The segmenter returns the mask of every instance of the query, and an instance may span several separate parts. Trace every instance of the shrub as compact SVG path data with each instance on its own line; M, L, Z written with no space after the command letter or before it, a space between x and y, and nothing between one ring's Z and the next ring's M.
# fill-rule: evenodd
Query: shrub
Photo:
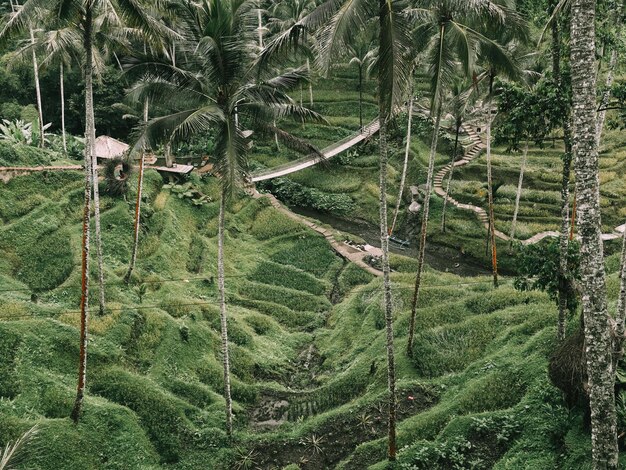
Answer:
M317 189L304 186L288 179L280 178L275 178L262 185L262 189L265 189L273 193L276 197L290 205L306 207L325 212L340 213L348 213L354 210L355 205L351 197L344 193L338 194L326 193Z

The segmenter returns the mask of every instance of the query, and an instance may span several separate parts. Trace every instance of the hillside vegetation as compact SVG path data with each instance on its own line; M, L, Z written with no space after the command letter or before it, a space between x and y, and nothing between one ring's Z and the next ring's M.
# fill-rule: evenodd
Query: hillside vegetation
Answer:
M226 271L236 424L232 446L223 431L224 415L215 275L217 202L197 206L162 187L161 177L149 170L146 175L144 222L138 267L129 287L122 282L131 247L133 193L122 199L102 199L108 309L106 316L91 315L87 395L83 419L76 427L68 417L74 398L78 352L81 173L71 172L25 175L0 186L0 286L0 443L12 440L36 423L41 431L27 451L29 468L49 469L204 468L342 468L346 469L383 468L385 455L385 395L384 324L379 280L337 257L325 239L273 209L265 199L253 200L243 195L232 203L227 219ZM590 439L582 424L582 409L567 410L560 393L547 380L547 360L555 345L556 308L546 295L514 291L509 282L494 291L488 278L464 278L428 270L418 316L415 359L404 356L414 260L398 256L392 258L398 363L400 468L590 469ZM215 180L193 178L194 186L215 199L218 189ZM611 299L616 297L617 279L613 273L609 283ZM618 259L610 258L607 263L614 273Z

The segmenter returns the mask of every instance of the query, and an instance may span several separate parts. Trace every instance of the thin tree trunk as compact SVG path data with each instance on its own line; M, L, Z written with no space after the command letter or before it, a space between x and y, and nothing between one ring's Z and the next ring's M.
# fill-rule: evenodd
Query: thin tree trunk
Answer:
M226 404L226 431L229 436L232 434L233 420L231 391L230 374L230 367L228 343L227 314L226 308L225 291L224 256L224 246L225 212L226 197L224 189L222 191L220 201L218 228L218 289L220 312L222 352L224 383L224 396Z
M128 284L135 266L138 249L139 234L140 226L141 206L143 183L144 166L145 156L145 148L142 148L140 158L139 166L138 183L136 203L135 211L134 232L133 246L129 268L124 278L124 282ZM149 115L149 103L147 97L144 102L144 110L143 115L144 123L147 123Z
M581 267L582 307L584 318L585 340L585 352L589 382L591 417L592 462L594 469L612 470L618 468L617 429L614 390L614 374L612 366L612 343L610 335L610 318L608 313L601 227L598 150L596 143L596 86L595 53L595 0L573 0L571 7L571 71L573 94L573 144L575 151L576 190L578 205L578 230L581 237Z
M62 136L63 148L66 155L67 153L66 129L65 126L65 100L64 95L65 97L64 90L64 66L61 61L60 68L60 82L61 114Z
M84 164L85 180L82 237L81 264L80 337L79 360L77 393L74 405L70 416L74 423L78 423L81 413L86 381L87 355L88 331L89 279L90 223L91 213L90 214L91 197L93 142L92 138L93 134L91 127L92 122L87 118L85 130L85 160ZM93 69L91 49L92 39L92 14L90 6L87 6L86 11L84 34L84 44L86 55L84 68L85 86L85 109L93 108Z
M416 276L411 307L411 315L409 325L409 333L407 345L407 355L411 357L413 348L416 314L421 284L421 278L424 264L430 201L435 159L440 125L441 109L441 104L437 105L436 115L429 157L429 164L427 174L426 192L422 209L422 217L420 235L420 243L418 255Z
M571 130L569 125L570 117L566 116L565 120L566 124L566 145L565 153L563 157L563 165L561 195L561 227L559 235L559 268L558 311L557 337L560 342L565 339L567 307L568 303L568 277L569 227L569 186L572 156L571 149L571 142L570 138Z
M259 3L258 6L257 12L258 26L258 44L260 49L263 49L263 31L262 18L261 7Z
M512 244L514 240L517 220L519 209L520 202L523 183L524 174L527 161L528 147L528 140L527 138L525 145L522 156L522 159L516 195L515 205L510 235L510 243Z
M574 194L574 198L572 206L572 211L569 236L569 241L573 241L575 232L576 225L577 203L577 196L575 191Z
M620 287L615 318L616 323L615 330L615 348L614 367L617 362L623 355L623 347L625 331L626 309L626 226L625 224L622 240L622 249L620 261Z
M379 117L380 121L379 138L380 152L379 183L380 189L379 198L380 234L382 254L383 288L384 309L386 330L386 342L388 386L388 440L387 457L389 461L395 461L397 452L396 433L396 398L395 394L396 382L393 323L393 308L390 275L389 256L389 236L387 228L387 178L388 150L387 137L388 121L391 111L392 104L390 96L382 92L388 89L388 84L383 82L384 76L380 69L378 75L379 97ZM379 43L384 43L387 39L384 35L388 30L391 12L390 3L385 0L379 0Z
M32 45L32 56L34 77L37 103L38 117L39 122L38 127L40 138L38 145L40 148L44 148L44 128L42 106L41 88L40 87L38 64L35 48L35 41L34 32L31 26L29 29L31 45Z
M363 123L362 102L363 83L362 76L362 65L363 64L359 63L359 117L360 127L361 133L363 130Z
M617 298L617 309L615 313L615 340L613 366L616 369L617 362L624 356L624 341L625 327L624 323L626 319L626 224L624 227L624 233L622 237L622 255L620 259L620 263L619 276L620 280L619 287L619 295Z
M493 192L492 170L491 157L491 126L492 122L491 103L489 103L488 108L489 115L487 121L486 131L487 147L486 151L487 171L488 200L489 222L489 233L491 248L491 255L493 279L493 283L494 287L498 288L497 249L495 231L494 201Z
M389 233L392 234L394 231L404 190L408 165L408 161L410 148L412 124L413 104L413 96L409 101L408 118L405 151L404 159L399 190L391 226Z
M424 261L429 213L430 199L431 195L435 160L441 117L441 95L440 91L441 81L441 63L439 63L436 85L433 95L433 99L431 111L435 113L435 120L431 144L427 174L426 192L422 212L422 218L420 236L420 243L418 255L416 276L412 301L410 321L409 324L409 333L406 352L408 357L412 355L417 304L418 304L422 273ZM442 53L444 42L444 27L442 24L439 31L439 57L442 57Z
M461 120L457 119L456 125L455 140L453 154L451 160L450 169L446 186L445 194L443 200L442 219L441 228L443 234L446 230L446 220L445 216L451 183L454 168L458 149L459 136L461 125Z
M309 77L309 84L308 82L309 94L310 106L312 107L314 103L313 97L313 93L311 72L310 63L310 59L307 58L306 64L307 68L307 72Z
M174 163L174 160L171 151L171 143L168 142L165 147L165 153L166 167L168 168L172 168Z
M274 136L275 142L277 149L277 151L280 151L280 147L278 135L275 131ZM273 123L274 128L276 128L276 120L274 120Z
M97 159L96 155L92 155L91 164L92 162L92 183L95 227L95 236L98 272L99 296L99 315L104 315L105 311L105 284L104 277L103 254L100 214L99 181ZM94 111L93 105L86 110L87 118L90 122L90 126L92 142L95 141L95 126Z
M603 91L596 122L596 144L599 149L606 115L606 108L608 105L611 93L611 87L613 83L615 69L617 64L618 54L618 48L615 44L612 49L607 72L605 84L605 90ZM622 23L621 13L623 6L623 0L618 0L614 14L615 21L616 37L619 38L621 33Z

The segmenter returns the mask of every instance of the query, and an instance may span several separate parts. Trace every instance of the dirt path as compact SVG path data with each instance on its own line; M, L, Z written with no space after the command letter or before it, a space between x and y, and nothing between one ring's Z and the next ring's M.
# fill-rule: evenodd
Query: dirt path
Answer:
M323 235L334 250L343 258L356 264L367 271L376 276L382 276L382 272L376 269L365 262L364 258L369 255L376 255L376 252L367 252L359 250L347 244L338 242L335 240L333 231L320 226L314 222L303 216L294 213L278 201L276 197L269 193L263 194L259 193L256 189L252 189L251 195L255 199L266 197L269 199L272 206L290 218L303 224L315 231Z

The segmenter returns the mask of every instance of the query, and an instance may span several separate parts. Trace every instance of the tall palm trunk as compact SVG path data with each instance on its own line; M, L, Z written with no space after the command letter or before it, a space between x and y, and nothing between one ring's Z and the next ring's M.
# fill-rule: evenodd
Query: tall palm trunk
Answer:
M568 254L570 237L569 194L569 187L572 156L570 110L565 113L563 120L565 151L563 158L563 163L561 193L561 226L559 236L559 273L558 306L557 338L562 341L565 337L566 321L566 314L568 299L567 279L568 275ZM560 45L560 36L558 20L556 19L551 23L552 41L551 51L552 59L552 71L558 90L563 91L564 86L561 74L560 63L561 50ZM558 0L551 0L550 5L552 12L556 8ZM575 201L571 216L575 215Z
M37 106L38 116L38 120L39 142L38 144L40 148L44 148L44 128L42 106L42 101L40 84L39 75L38 62L35 49L35 41L34 32L31 26L29 30L31 43L32 47L32 56L34 77L36 93Z
M100 212L99 183L97 157L92 154L91 165L92 163L92 178L93 200L95 228L96 248L98 271L99 297L99 315L104 315L105 311L105 290L102 241L101 229ZM95 141L95 125L94 110L93 105L91 107L86 109L87 121L90 121L90 125L92 142ZM91 51L87 53L90 55Z
M86 380L88 329L89 278L90 224L91 212L90 214L91 195L93 146L91 120L86 120L85 135L85 160L84 164L85 180L82 237L81 266L81 288L80 313L81 317L80 326L80 337L79 360L77 394L70 418L77 424L80 417L84 395ZM93 109L93 72L92 55L87 52L84 67L85 89L85 103L86 109ZM84 29L84 43L85 51L91 51L92 43L92 9L88 6L86 10Z
M561 341L565 339L566 327L566 319L568 299L568 272L569 230L569 225L570 221L569 212L569 186L572 156L571 151L571 141L566 144L566 150L563 159L562 186L561 187L561 226L559 234L559 276L558 299L558 308L557 339ZM569 115L565 118L568 123L567 126L569 129ZM569 141L567 135L565 140Z
M139 234L140 226L141 206L145 156L145 149L142 149L140 157L137 194L135 211L134 232L133 246L129 268L124 278L124 282L128 284L135 266L138 249ZM149 102L146 97L144 104L143 117L144 123L147 123L149 114Z
M363 86L363 79L362 81L363 70L362 72L363 64L359 63L358 67L359 71L359 118L361 133L363 130L363 117L362 106Z
M261 7L260 3L256 6L258 7L257 11L258 29L258 44L260 49L263 49L263 29L262 18Z
M444 234L446 230L446 217L445 219L447 205L450 189L458 148L460 130L462 123L461 119L456 119L455 139L454 148L452 158L451 157L450 169L447 182L446 187L445 195L443 199L442 219L441 226L441 230Z
M408 356L412 355L416 314L421 284L421 279L424 262L430 201L432 189L435 157L437 148L441 117L442 98L440 90L441 84L441 60L439 60L437 75L436 86L433 95L433 100L431 111L435 113L435 121L432 136L427 174L426 191L422 212L422 218L420 236L420 243L418 255L416 276L412 300L410 321L409 324L409 333L406 352ZM439 33L439 56L441 59L444 43L444 39L445 25L441 25Z
M489 103L488 108L489 115L487 120L486 131L486 147L487 175L488 197L489 229L489 236L491 247L491 255L493 279L493 283L494 287L498 287L497 249L495 230L494 201L493 192L492 170L491 151L491 128L492 122L491 103Z
M514 240L517 220L519 209L525 169L527 161L528 147L528 138L526 141L523 152L517 189L516 194L515 204L513 217L511 227L510 238L510 242L512 246Z
M410 149L412 126L413 104L414 100L412 94L409 101L407 129L405 151L403 167L398 195L394 212L391 227L388 233L392 234L394 231L401 202L405 184L408 165L408 161Z
M228 343L227 314L226 310L225 289L224 258L224 245L225 213L226 195L224 190L222 190L220 201L218 228L218 294L220 310L222 353L224 384L224 396L226 404L226 431L229 437L232 433L233 420L230 375L230 365Z
M610 58L605 82L605 86L600 103L596 123L596 144L599 149L606 115L606 108L609 102L614 76L614 72L618 61L618 48L615 44L612 49ZM614 13L616 36L619 39L622 27L622 20L621 13L623 6L623 0L618 0L618 2Z
M379 170L379 199L380 233L382 256L383 284L384 311L385 317L388 385L388 441L387 456L389 461L395 461L397 452L396 435L396 380L393 323L393 308L391 288L389 258L389 236L387 228L387 175L388 155L387 132L392 103L388 95L389 84L384 82L383 72L379 69L378 73L379 101L379 117L380 121L379 138L380 153ZM379 44L387 44L388 39L385 35L390 21L391 11L390 4L385 0L379 0ZM387 93L383 93L386 89Z
M313 104L313 91L311 77L310 59L307 58L306 64L307 68L307 72L309 77L308 90L309 88L309 97L310 105L312 108Z
M407 345L407 355L411 356L413 347L414 339L415 322L421 284L421 279L424 263L430 200L434 169L434 165L440 125L441 111L440 105L438 105L430 150L426 189L422 211L422 217L420 235L420 243L418 255L416 276L411 307L411 315L409 325L409 333Z
M60 84L61 116L62 136L63 148L65 153L67 153L67 142L66 138L65 117L65 110L64 77L64 66L61 61L60 68Z
M578 205L578 230L581 237L581 265L582 308L584 317L585 345L591 414L592 462L595 469L618 469L617 429L614 390L614 375L612 367L612 347L610 335L602 241L599 184L599 162L596 141L596 105L595 34L595 0L573 0L571 7L571 71L573 94L573 145L576 150L575 170L576 174L576 190Z

